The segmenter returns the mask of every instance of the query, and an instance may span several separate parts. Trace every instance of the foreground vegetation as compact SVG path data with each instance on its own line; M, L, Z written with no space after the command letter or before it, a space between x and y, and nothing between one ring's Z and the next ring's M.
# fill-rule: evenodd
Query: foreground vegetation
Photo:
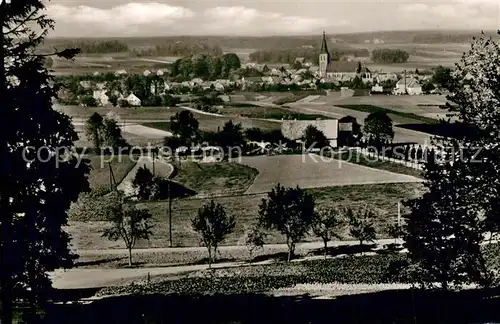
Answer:
M400 183L394 184L360 185L324 188L307 189L306 192L311 193L318 207L337 205L358 208L369 206L375 211L375 226L380 237L386 236L385 231L387 223L396 220L398 212L398 202L418 195L423 192L422 184ZM213 198L218 203L236 217L236 227L234 232L229 235L222 245L237 245L242 243L245 232L257 221L258 211L258 206L265 195L229 195ZM172 220L173 242L174 246L197 246L199 242L195 232L191 230L190 223L191 219L201 205L209 203L211 199L205 198L186 198L172 201ZM70 214L71 223L68 229L69 233L75 237L75 243L81 249L95 249L111 246L108 242L100 237L100 233L107 225L106 214L96 213L93 218L80 218L79 213ZM168 247L168 201L147 201L139 203L139 207L147 208L151 213L155 222L152 236L149 242L138 242L137 247ZM276 233L271 233L266 238L266 243L284 243L284 237ZM303 241L317 241L316 236L308 235ZM348 239L350 234L344 231L342 238ZM84 226L90 221L93 226Z

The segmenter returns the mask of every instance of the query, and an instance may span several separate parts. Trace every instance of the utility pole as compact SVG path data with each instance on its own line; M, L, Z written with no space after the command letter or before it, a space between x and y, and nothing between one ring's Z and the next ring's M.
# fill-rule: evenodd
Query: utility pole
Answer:
M407 94L407 90L406 77L406 70L404 70L404 88L405 94Z
M113 171L112 169L111 162L108 162L108 164L110 175L110 187L111 191L115 190L117 186Z
M169 223L169 247L171 247L173 246L172 241L172 211L171 206L172 202L171 195L171 181L172 180L168 179L168 205Z
M152 164L153 172L153 176L155 176L155 149L153 149L152 152L153 157L152 158Z

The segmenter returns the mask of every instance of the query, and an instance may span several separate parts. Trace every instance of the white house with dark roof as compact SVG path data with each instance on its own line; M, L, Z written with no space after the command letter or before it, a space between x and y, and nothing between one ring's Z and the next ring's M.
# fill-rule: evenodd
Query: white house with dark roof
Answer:
M416 79L412 76L407 76L406 78L404 77L398 81L393 91L393 94L399 95L403 94L414 95L420 95L423 93L422 88L420 84L417 79Z
M141 101L135 94L131 93L125 100L127 101L130 106L141 106Z

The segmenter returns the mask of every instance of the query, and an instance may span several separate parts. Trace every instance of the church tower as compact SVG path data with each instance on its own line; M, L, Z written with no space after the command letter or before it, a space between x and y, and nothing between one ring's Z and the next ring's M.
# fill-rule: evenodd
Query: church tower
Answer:
M321 48L319 56L319 73L320 77L326 77L326 73L327 67L330 61L330 53L329 55L325 32L323 32L323 35Z

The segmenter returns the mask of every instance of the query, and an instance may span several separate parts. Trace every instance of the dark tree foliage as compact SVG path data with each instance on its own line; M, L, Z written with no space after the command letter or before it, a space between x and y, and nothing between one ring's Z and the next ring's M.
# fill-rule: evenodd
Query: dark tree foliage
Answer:
M197 135L198 131L199 123L196 119L191 111L187 110L183 110L177 113L171 117L170 124L171 129L173 133L181 138L183 142L189 145L192 139Z
M129 266L132 266L132 250L139 240L148 240L152 234L152 227L151 220L152 216L147 209L140 209L133 205L127 205L122 203L117 205L117 208L113 209L109 220L111 223L111 227L104 230L102 236L114 241L121 239L123 240L128 251Z
M250 54L250 61L262 64L263 63L276 63L293 64L298 57L303 57L306 62L311 62L314 64L318 64L320 48L298 47L297 48L275 49L265 49L256 51ZM339 48L330 52L331 60L338 61L342 56L369 57L370 53L367 49ZM332 45L328 48L334 48Z
M341 235L339 233L340 228L343 226L344 222L343 216L339 209L334 207L327 207L316 211L312 225L312 229L314 234L318 237L322 239L324 246L324 257L327 257L328 242L333 238L341 238Z
M373 112L368 115L365 119L364 124L364 133L369 136L373 136L373 137L377 143L381 143L384 140L392 140L394 136L393 126L391 118L384 112Z
M409 58L409 54L405 51L398 49L376 49L372 51L371 56L372 60L376 63L405 63L407 62Z
M307 149L312 148L317 148L321 149L325 147L329 147L331 145L330 144L324 133L316 128L315 126L311 125L309 125L304 131L303 137L302 139L304 142Z
M452 77L452 69L441 66L438 66L435 70L433 75L432 78L432 82L438 85L440 88L450 90L452 83L453 78Z
M212 262L215 261L218 245L224 240L226 236L233 232L235 228L235 220L233 216L227 215L222 205L216 203L212 200L210 203L199 208L196 217L192 219L192 228L200 235L202 244L207 247L209 255L209 267L211 267Z
M154 177L150 170L145 166L138 168L136 175L132 182L133 187L137 193L137 197L142 200L147 200L151 198L153 190L155 184L153 180Z
M465 54L449 80L451 93L447 98L449 102L446 106L448 112L456 114L467 125L473 126L470 130L447 138L434 138L434 143L438 149L427 159L425 176L428 192L421 197L406 202L412 211L406 216L407 221L405 241L408 249L415 280L425 286L439 285L443 289L470 283L487 284L491 282L491 272L486 268L480 245L486 232L498 232L498 198L500 194L500 186L498 182L500 154L498 144L500 136L499 116L500 106L498 101L500 85L500 48L498 41L483 36L472 43L470 51Z
M122 52L128 52L129 48L128 45L123 42L116 40L75 40L71 42L67 42L62 45L62 48L79 48L81 51L81 53L90 54L119 53Z
M35 315L37 308L45 306L50 290L50 281L47 273L57 268L70 267L74 259L69 248L69 235L62 229L67 223L67 212L71 202L76 200L81 191L90 190L86 176L89 171L88 163L80 163L76 157L70 154L63 156L54 153L62 153L61 148L72 148L77 136L69 117L51 108L58 89L52 86L52 78L44 67L44 57L53 55L71 59L78 51L73 49L41 55L35 55L35 50L54 23L41 13L45 4L37 0L19 1L0 1L0 79L0 106L2 110L0 121L0 285L1 294L0 313L2 323L12 324L12 306L22 298L29 303L29 315ZM41 148L43 159L37 158L37 152Z
M241 68L241 63L239 57L233 53L225 53L227 54L217 56L206 54L192 55L183 57L175 61L172 65L171 76L177 78L188 79L198 77L207 80L213 80L221 78L228 78L232 72L236 71Z
M163 44L158 44L153 48L133 49L132 53L137 56L171 56L184 57L202 54L214 56L219 56L223 54L223 52L220 47L210 45L206 43L197 41L173 41Z
M85 128L85 134L87 139L91 141L96 151L99 153L103 144L103 133L102 135L103 127L103 122L104 120L102 116L96 112L90 116L86 123Z
M259 224L264 228L270 230L275 230L285 235L288 248L288 261L290 261L294 254L296 244L304 237L311 228L314 219L315 211L314 212L315 203L313 197L297 186L296 188L286 188L279 184L268 193L267 199L263 199L259 207Z
M350 208L346 208L344 212L347 219L349 223L349 231L351 236L355 238L360 242L360 246L362 246L364 242L373 242L376 238L376 230L374 226L374 215L373 211L367 208L363 210L354 211Z
M425 82L422 86L422 91L426 94L428 94L434 90L435 90L435 87L433 83L431 82Z
M225 153L228 154L233 151L237 151L245 145L245 141L241 124L240 123L236 124L233 123L231 119L225 123L221 131L217 135L218 141L217 139L217 144L224 149Z

